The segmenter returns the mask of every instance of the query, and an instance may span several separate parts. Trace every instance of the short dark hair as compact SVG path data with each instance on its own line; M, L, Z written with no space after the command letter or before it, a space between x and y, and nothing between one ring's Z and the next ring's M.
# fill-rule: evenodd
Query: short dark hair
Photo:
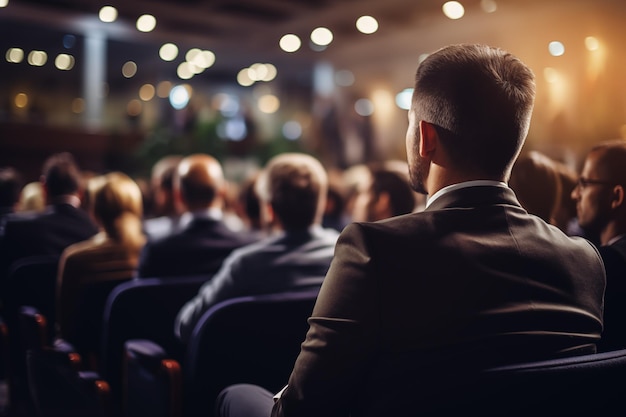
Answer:
M49 197L57 197L63 195L77 193L82 187L81 178L81 174L73 156L67 152L62 152L50 156L45 162L43 168L43 175L47 191Z
M535 94L534 73L514 55L498 48L482 45L461 44L445 47L428 56L417 69L413 103L417 120L423 120L434 125L442 143L455 165L460 169L493 177L498 177L509 173L512 165L520 150L528 132Z
M12 207L18 202L22 186L22 178L18 171L12 167L0 168L0 207Z
M626 187L626 141L618 139L604 141L594 146L589 153L589 154L601 152L597 162L597 168L605 178L601 178L602 180L611 181L622 186Z
M276 215L285 229L294 230L307 228L317 222L321 221L326 201L328 185L328 178L325 170L319 161L310 155L295 153L283 153L270 160L258 179L256 189L260 199L270 203Z
M391 216L396 216L410 213L415 209L416 203L415 194L409 182L408 176L404 176L397 172L374 164L370 169L372 180L370 190L376 197L385 192L389 195L389 200L391 212Z

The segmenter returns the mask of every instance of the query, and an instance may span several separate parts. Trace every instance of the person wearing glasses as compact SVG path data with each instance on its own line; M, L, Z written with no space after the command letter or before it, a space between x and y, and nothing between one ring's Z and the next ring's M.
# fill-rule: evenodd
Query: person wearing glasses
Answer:
M309 327L286 387L275 395L256 386L242 384L229 387L218 396L217 416L277 417L454 415L446 408L460 405L448 399L464 378L487 367L595 352L602 328L602 303L605 286L604 268L596 247L583 238L572 237L524 210L506 182L528 132L535 94L534 74L517 57L496 47L463 44L449 46L429 54L417 69L406 137L407 160L412 189L429 197L424 210L379 221L351 223L343 229L336 244L335 253L308 323Z
M600 143L592 148L587 155L577 185L571 193L572 198L576 201L578 222L587 237L599 246L599 250L605 265L607 282L604 311L604 329L601 340L597 345L599 350L605 351L626 348L626 145L626 141L617 140Z

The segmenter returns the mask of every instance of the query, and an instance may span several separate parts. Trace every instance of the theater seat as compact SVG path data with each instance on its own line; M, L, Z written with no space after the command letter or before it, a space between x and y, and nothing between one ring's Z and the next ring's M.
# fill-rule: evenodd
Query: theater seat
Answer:
M24 305L33 306L48 319L48 334L52 334L56 315L55 305L57 273L59 257L55 255L39 255L26 257L15 261L11 266L8 273L5 294L3 294L5 314L7 315L9 329L11 328L12 320L18 313L20 307Z
M142 339L135 339L125 342L124 383L123 415L127 417L180 417L182 413L182 371L178 361L168 358L166 352L158 345L148 340Z
M307 320L312 311L318 292L318 290L306 292L299 292L241 297L227 300L215 305L201 317L192 334L183 366L184 382L185 416L208 416L213 412L214 402L221 389L231 384L240 383L250 383L258 385L276 393L287 381L308 329Z
M40 350L32 350L27 353L28 382L34 407L38 417L108 417L110 413L110 392L108 383L95 372L91 371L81 371L81 357L76 353L70 353L51 347L45 347Z
M432 398L426 403L415 402L416 414L442 416L458 415L479 416L535 417L544 416L626 416L626 401L624 401L624 382L626 378L626 349L616 351L600 353L493 368L467 378L456 377L439 398Z
M111 385L114 407L121 408L122 371L125 342L132 339L148 339L162 346L170 358L179 360L183 355L183 347L174 334L174 320L182 306L196 294L201 285L210 278L205 275L177 277L135 279L117 286L111 293L106 301L102 325L103 329L100 358L101 362L100 372Z

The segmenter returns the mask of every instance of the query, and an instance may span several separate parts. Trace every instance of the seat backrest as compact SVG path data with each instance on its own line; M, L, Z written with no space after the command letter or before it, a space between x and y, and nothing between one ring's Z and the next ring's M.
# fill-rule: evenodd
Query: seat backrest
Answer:
M48 320L48 332L52 335L56 315L55 305L57 273L59 257L55 255L43 255L39 256L32 256L16 260L10 267L7 279L5 292L3 296L5 305L5 313L9 320L8 325L10 329L12 322L10 317L16 315L20 306L27 305L37 308Z
M127 417L182 417L182 372L179 362L168 357L165 351L158 345L148 340L142 339L133 339L126 342L125 347L124 376L124 388L123 415Z
M8 329L3 319L0 316L0 380L5 380L8 378L10 365L9 350L9 338Z
M203 315L193 331L183 365L185 396L185 415L209 415L213 410L214 401L221 389L235 383L250 383L262 386L271 391L278 391L287 381L308 329L307 320L312 311L318 291L310 291L242 297L227 300L217 304Z
M40 350L29 351L27 358L28 377L30 390L36 412L41 417L107 417L109 413L109 384L95 372L91 371L81 372L79 369L80 356L76 354L69 354L65 351L57 350L52 347L46 347Z
M18 322L21 345L21 349L25 359L25 352L34 349L41 349L49 344L48 321L46 317L37 309L31 306L23 306L19 308L18 318Z
M171 358L178 359L182 356L183 347L174 334L174 321L179 311L186 302L196 295L201 285L209 279L205 276L191 276L185 277L150 278L135 279L117 286L109 295L105 304L100 359L100 373L110 382L115 404L119 403L119 395L121 387L124 343L131 339L149 339L163 347Z
M626 403L623 399L626 376L626 350L615 351L493 368L472 377L457 379L435 404L430 413L422 409L420 415L430 415L531 416L595 416L626 415Z

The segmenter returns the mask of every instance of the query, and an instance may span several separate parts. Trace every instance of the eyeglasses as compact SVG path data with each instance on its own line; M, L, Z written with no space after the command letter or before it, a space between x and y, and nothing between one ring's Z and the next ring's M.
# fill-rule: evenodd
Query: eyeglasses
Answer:
M579 177L578 182L577 180L577 185L580 189L584 189L586 187L590 185L601 185L612 186L617 185L613 182L591 179L583 177Z

